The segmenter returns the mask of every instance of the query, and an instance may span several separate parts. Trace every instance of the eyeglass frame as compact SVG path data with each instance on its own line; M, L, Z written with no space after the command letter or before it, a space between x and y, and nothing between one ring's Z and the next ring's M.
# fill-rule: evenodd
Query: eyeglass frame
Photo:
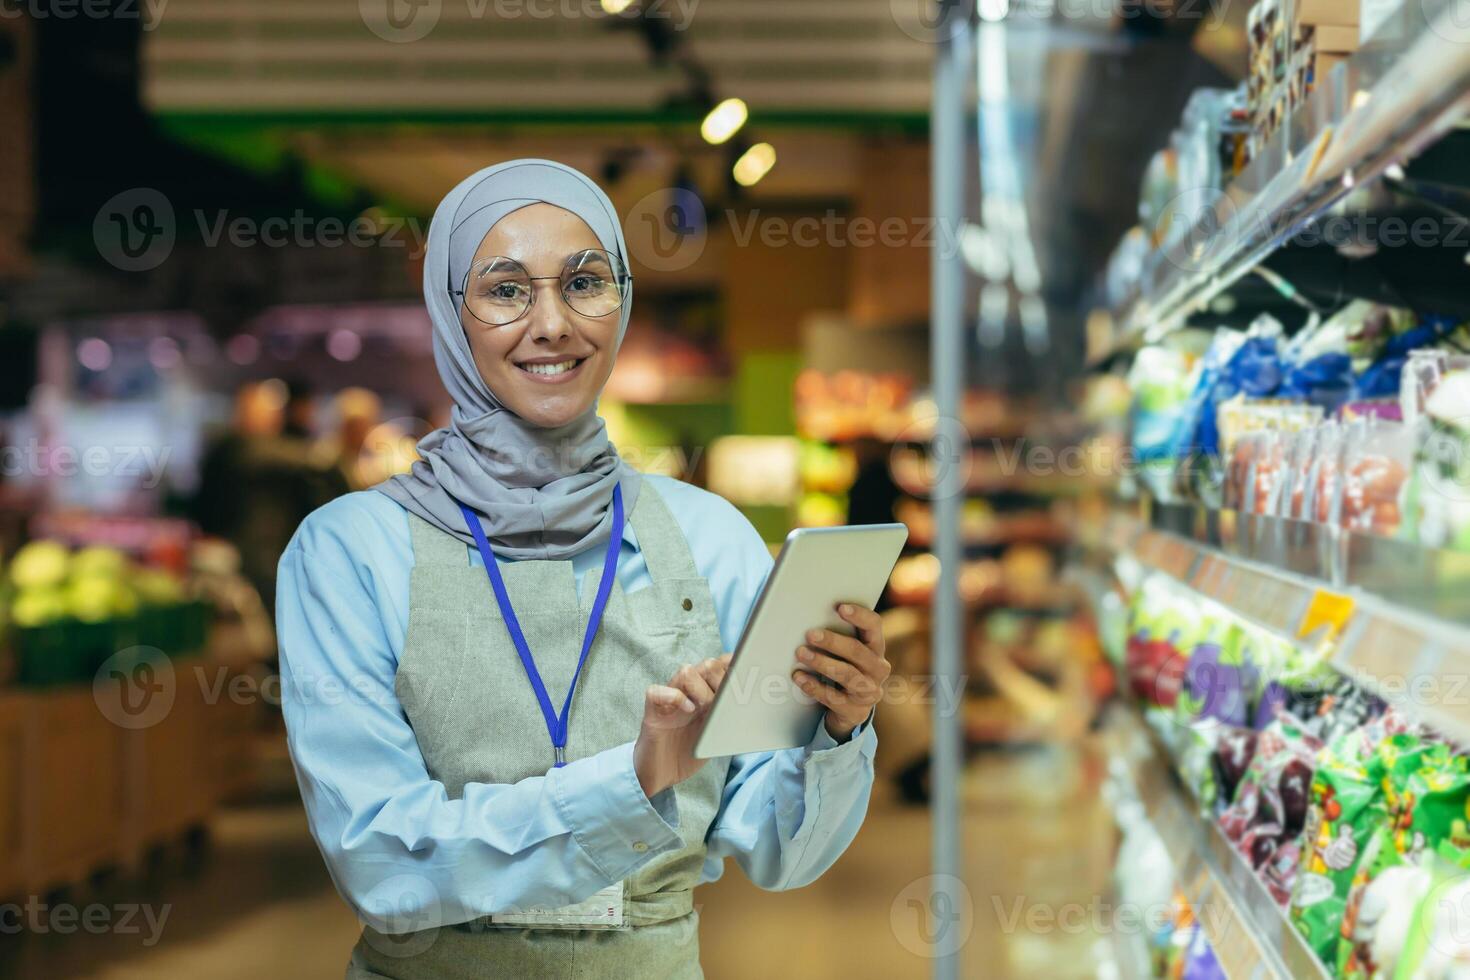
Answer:
M605 249L583 249L568 255L563 261L564 266L572 257L594 251L601 252L616 260L623 268L622 274L615 276L620 292L620 301L617 307L603 314L585 314L573 307L562 292L558 291L564 305L578 315L594 319L599 319L620 311L623 307L623 288L631 285L634 278L621 257ZM447 281L447 292L452 297L461 297L460 308L467 309L477 321L491 327L509 326L525 318L533 309L536 298L536 290L532 288L526 308L514 319L501 323L492 323L481 318L464 300L467 295L468 278L475 267L473 265L465 272L462 289L448 288L452 285ZM497 256L490 259L504 259L515 263L528 273L527 280L531 282L547 280L561 280L562 275L536 277L530 275L524 264L510 256Z

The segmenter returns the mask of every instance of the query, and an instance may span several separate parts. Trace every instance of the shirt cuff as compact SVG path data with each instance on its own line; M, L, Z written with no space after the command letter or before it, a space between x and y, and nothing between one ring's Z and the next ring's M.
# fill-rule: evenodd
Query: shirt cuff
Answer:
M627 743L549 771L556 805L579 847L610 883L622 880L658 855L684 846L678 831L677 803L672 787L654 795L652 800L644 793L633 764L633 742Z
M870 712L869 717L855 727L846 741L839 744L827 729L824 718L818 725L815 734L807 747L807 755L814 758L835 760L861 754L871 762L876 751L877 740L873 725L874 712Z

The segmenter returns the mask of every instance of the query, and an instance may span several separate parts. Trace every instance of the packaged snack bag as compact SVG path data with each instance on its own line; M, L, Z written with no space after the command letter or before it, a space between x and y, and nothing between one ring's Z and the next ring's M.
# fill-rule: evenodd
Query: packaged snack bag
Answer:
M1257 732L1246 728L1223 729L1217 736L1211 757L1217 790L1217 801L1223 806L1229 806L1235 799L1236 791L1246 772L1254 755L1257 742Z
M1430 873L1414 861L1404 859L1392 845L1388 828L1380 827L1375 830L1361 861L1349 894L1338 943L1336 970L1338 977L1365 980L1391 974L1406 936L1413 909L1430 885Z
M1470 550L1470 370L1450 368L1425 399L1422 413L1414 430L1415 449L1410 480L1405 492L1405 535L1429 547Z
M1203 625L1194 596L1168 585L1168 580L1160 576L1146 580L1137 600L1142 604L1125 652L1125 663L1130 689L1136 697L1150 704L1172 709L1182 686L1188 656Z
M1310 500L1304 502L1311 519L1319 523L1336 523L1340 510L1342 458L1345 439L1345 426L1334 421L1323 424L1318 433L1312 469L1312 486L1310 492Z
M1323 963L1335 962L1336 944L1350 887L1360 859L1374 829L1386 821L1382 789L1384 761L1364 732L1355 731L1339 738L1321 753L1311 786L1309 808L1303 837L1302 862L1290 902L1291 920Z
M1188 949L1180 976L1181 980L1226 980L1226 975L1218 961L1203 929L1196 928L1194 936Z
M1284 713L1258 736L1254 755L1237 788L1233 802L1219 817L1219 826L1238 851L1257 869L1279 903L1288 899L1298 859L1295 849L1307 819L1309 787L1312 781L1314 758L1321 746L1317 740L1301 730L1294 719Z
M1256 685L1255 669L1248 656L1247 645L1243 641L1242 632L1233 619L1222 616L1208 616L1203 629L1189 654L1180 692L1175 706L1177 715L1182 722L1213 721L1232 726L1245 725L1248 715L1248 700Z
M1470 876L1466 872L1470 865L1470 838L1462 821L1453 840L1441 842L1433 858L1424 864L1430 877L1429 887L1413 907L1396 962L1388 946L1400 938L1381 925L1375 948L1375 958L1385 977L1391 976L1396 980L1465 980L1470 977Z
M1292 435L1289 439L1287 459L1287 470L1283 483L1283 491L1278 512L1283 517L1298 520L1310 520L1310 490L1312 486L1313 469L1320 426L1314 426Z
M1356 532L1392 536L1398 533L1402 518L1402 493L1412 459L1413 449L1409 431L1400 423L1364 419L1352 424L1356 429L1346 443L1339 524Z
M1416 748L1408 741L1418 736L1401 736L1387 740L1390 755L1401 744L1410 743L1401 757L1392 759L1385 785L1385 799L1394 846L1401 855L1417 856L1427 848L1433 850L1442 841L1450 839L1457 821L1463 824L1470 799L1470 777L1464 757L1456 755L1445 745L1438 743L1421 743Z
M1225 457L1226 461L1221 503L1226 509L1245 510L1248 488L1252 485L1256 461L1264 453L1266 446L1266 434L1261 432L1245 433L1235 440Z

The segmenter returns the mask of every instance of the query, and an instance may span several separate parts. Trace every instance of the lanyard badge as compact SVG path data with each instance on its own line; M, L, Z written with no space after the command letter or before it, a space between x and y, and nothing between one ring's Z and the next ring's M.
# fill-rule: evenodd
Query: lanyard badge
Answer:
M597 594L590 614L579 657L560 714L556 712L513 609L496 559L490 547L478 515L466 505L460 503L460 508L481 556L501 613L541 708L554 749L554 767L564 766L570 708L579 675L598 631L616 574L618 557L624 526L624 512L620 485L615 485L613 492L613 522Z

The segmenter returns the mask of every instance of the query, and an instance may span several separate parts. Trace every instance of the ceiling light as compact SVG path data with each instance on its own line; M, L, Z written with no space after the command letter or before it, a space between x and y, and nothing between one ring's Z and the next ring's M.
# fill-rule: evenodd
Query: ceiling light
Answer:
M752 146L737 159L732 169L734 178L741 186L750 187L759 182L770 170L776 162L776 152L771 144L763 142Z
M714 107L705 117L701 125L701 135L708 143L716 145L723 143L741 129L748 117L747 105L741 99L732 97L724 100Z

